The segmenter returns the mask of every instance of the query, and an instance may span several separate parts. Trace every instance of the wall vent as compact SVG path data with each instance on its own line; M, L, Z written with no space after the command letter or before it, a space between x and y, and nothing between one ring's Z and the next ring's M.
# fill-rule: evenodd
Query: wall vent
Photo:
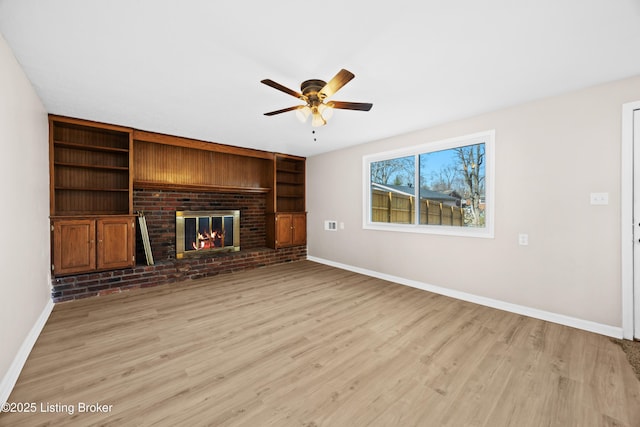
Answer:
M333 220L325 220L324 225L324 230L329 231L337 231L337 221Z

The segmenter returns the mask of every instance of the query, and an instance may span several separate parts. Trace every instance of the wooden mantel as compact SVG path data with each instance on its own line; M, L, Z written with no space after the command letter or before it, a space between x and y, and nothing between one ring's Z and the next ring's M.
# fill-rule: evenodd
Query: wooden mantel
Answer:
M229 186L218 185L180 184L146 181L135 181L133 186L137 189L164 190L174 191L175 190L184 190L196 192L208 192L231 193L247 193L251 194L268 193L272 189L268 187L251 187Z

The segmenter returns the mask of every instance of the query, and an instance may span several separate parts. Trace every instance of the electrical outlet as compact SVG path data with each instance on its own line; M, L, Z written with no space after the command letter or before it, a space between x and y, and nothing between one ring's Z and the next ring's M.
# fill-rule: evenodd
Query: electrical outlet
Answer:
M591 205L608 205L608 198L609 194L607 193L591 193L590 196L590 201Z
M518 241L519 245L523 246L527 246L529 242L528 241L528 234L524 234L522 233L518 235Z

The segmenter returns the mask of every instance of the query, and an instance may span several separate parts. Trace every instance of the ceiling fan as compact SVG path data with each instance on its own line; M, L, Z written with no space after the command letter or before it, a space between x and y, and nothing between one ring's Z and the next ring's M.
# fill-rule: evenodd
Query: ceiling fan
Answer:
M312 126L316 127L325 125L335 109L357 110L362 111L369 111L372 107L372 103L363 103L336 101L325 101L356 76L354 74L345 69L341 69L329 82L317 79L307 80L301 83L301 93L292 90L270 79L263 79L261 83L293 96L305 102L305 105L300 105L265 113L266 117L290 111L295 111L299 119L304 122L311 114L312 118Z

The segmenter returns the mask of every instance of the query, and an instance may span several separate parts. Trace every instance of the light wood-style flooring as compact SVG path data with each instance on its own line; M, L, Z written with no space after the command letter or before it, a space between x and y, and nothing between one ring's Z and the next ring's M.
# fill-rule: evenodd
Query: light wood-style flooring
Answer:
M640 385L619 346L602 336L461 301L307 261L303 261L185 283L60 304L56 306L30 356L9 401L32 402L49 408L74 406L73 416L66 412L0 413L0 426L78 425L239 426L581 426L640 426ZM108 413L77 413L79 403L113 405Z

